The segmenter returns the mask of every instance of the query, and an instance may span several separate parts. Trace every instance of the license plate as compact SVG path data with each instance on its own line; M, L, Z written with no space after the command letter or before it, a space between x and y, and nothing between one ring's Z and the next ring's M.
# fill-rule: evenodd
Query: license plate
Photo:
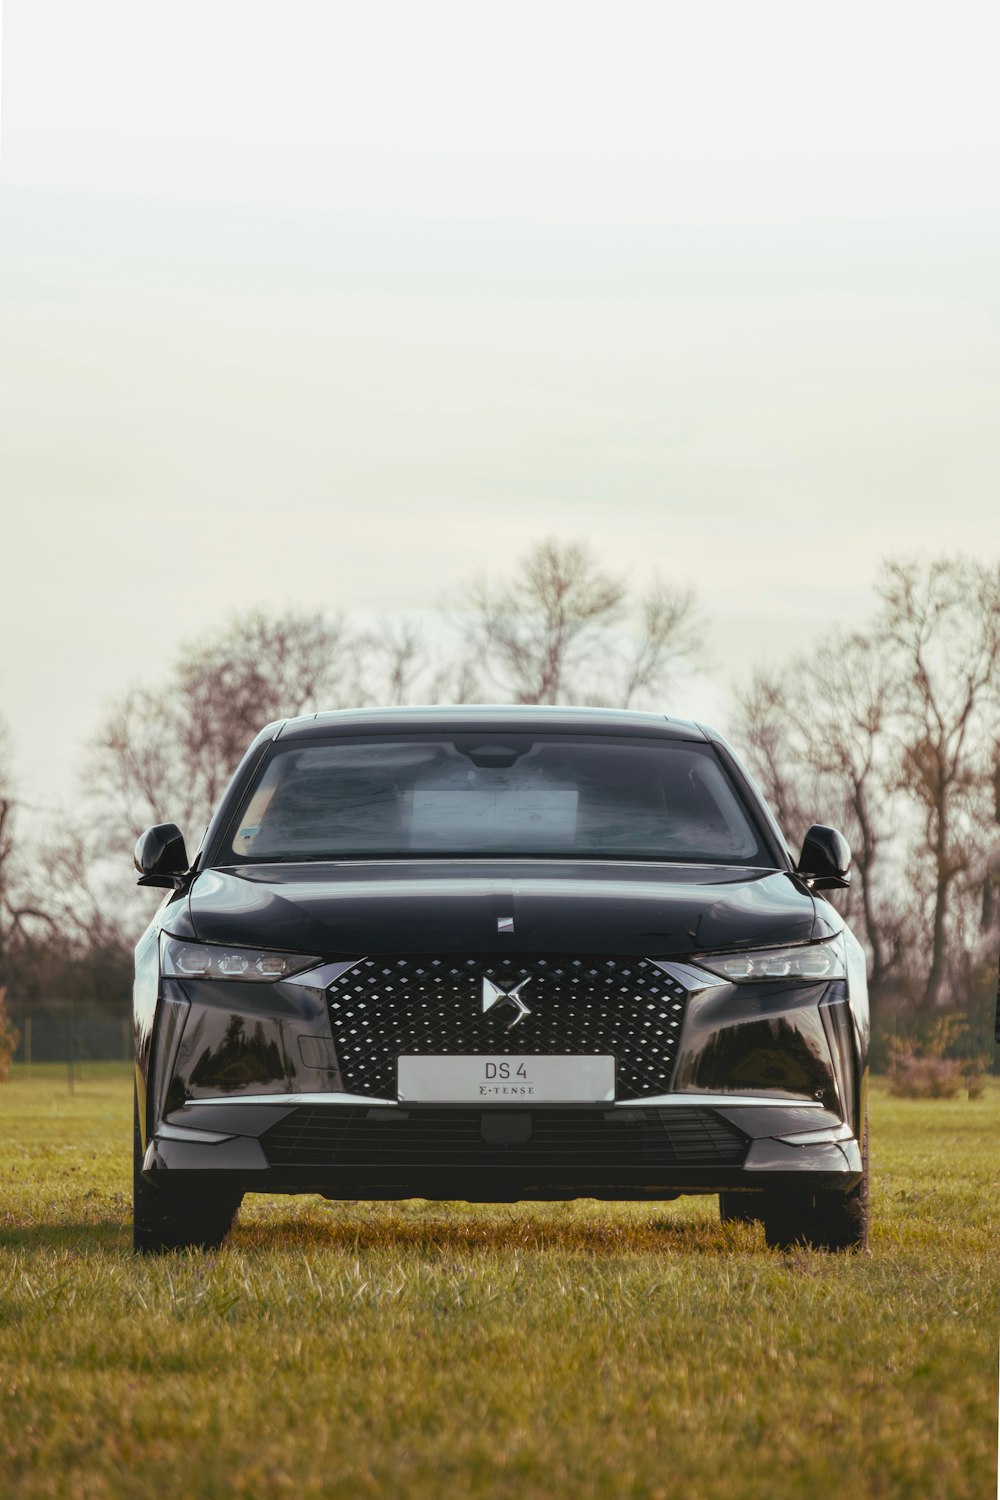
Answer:
M469 1103L522 1105L557 1103L607 1103L615 1101L615 1060L613 1056L480 1055L444 1056L403 1055L398 1057L398 1099L407 1103Z

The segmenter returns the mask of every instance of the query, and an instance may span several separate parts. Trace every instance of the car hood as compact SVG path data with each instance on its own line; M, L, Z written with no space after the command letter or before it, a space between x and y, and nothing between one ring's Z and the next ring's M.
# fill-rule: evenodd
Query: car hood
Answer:
M825 902L816 902L799 878L788 872L739 867L625 863L393 861L260 865L210 869L195 877L186 904L178 902L164 914L164 929L197 940L303 951L322 957L354 957L381 953L606 953L668 957L713 950L800 942L827 935L841 925ZM513 918L512 932L498 931L499 920Z

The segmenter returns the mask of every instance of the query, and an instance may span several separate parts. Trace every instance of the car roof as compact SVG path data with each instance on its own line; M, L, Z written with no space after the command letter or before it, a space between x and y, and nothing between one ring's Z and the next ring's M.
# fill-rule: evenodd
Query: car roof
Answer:
M387 733L413 731L485 731L548 730L572 733L596 733L620 735L651 735L674 739L704 741L710 737L702 726L690 721L644 711L574 706L478 704L374 707L321 712L287 720L274 730L274 739L284 739L365 732Z

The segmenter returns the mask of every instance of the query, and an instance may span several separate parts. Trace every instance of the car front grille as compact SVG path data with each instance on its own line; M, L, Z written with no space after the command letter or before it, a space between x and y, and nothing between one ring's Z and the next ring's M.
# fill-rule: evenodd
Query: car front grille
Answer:
M697 1107L541 1110L517 1116L517 1123L525 1122L524 1138L498 1144L488 1125L515 1123L505 1110L485 1114L478 1109L421 1107L413 1110L319 1105L298 1107L261 1135L261 1143L271 1167L464 1167L497 1166L652 1169L743 1166L748 1144L743 1134L711 1110Z
M401 1054L610 1054L617 1058L617 1092L619 1099L635 1099L669 1090L685 1011L687 991L654 963L643 958L479 955L441 958L414 956L365 958L338 978L328 990L330 1020L345 1091L382 1098L396 1096L396 1058ZM504 1004L482 1013L483 978L506 992L530 979L521 996L531 1011L511 1027L511 1008Z

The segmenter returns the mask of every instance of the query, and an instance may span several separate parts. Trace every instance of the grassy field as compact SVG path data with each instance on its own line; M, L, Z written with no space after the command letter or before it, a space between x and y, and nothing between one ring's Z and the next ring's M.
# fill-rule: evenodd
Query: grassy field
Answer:
M876 1085L872 1115L874 1233L869 1255L767 1252L757 1227L719 1225L715 1200L695 1199L661 1207L604 1206L324 1205L320 1199L247 1199L231 1248L136 1261L129 1251L131 1091L126 1068L90 1066L70 1095L64 1071L40 1069L0 1087L0 1493L3 1497L372 1496L662 1497L666 1500L824 1500L828 1496L992 1497L996 1492L997 1212L1000 1086L979 1102L894 1102Z

